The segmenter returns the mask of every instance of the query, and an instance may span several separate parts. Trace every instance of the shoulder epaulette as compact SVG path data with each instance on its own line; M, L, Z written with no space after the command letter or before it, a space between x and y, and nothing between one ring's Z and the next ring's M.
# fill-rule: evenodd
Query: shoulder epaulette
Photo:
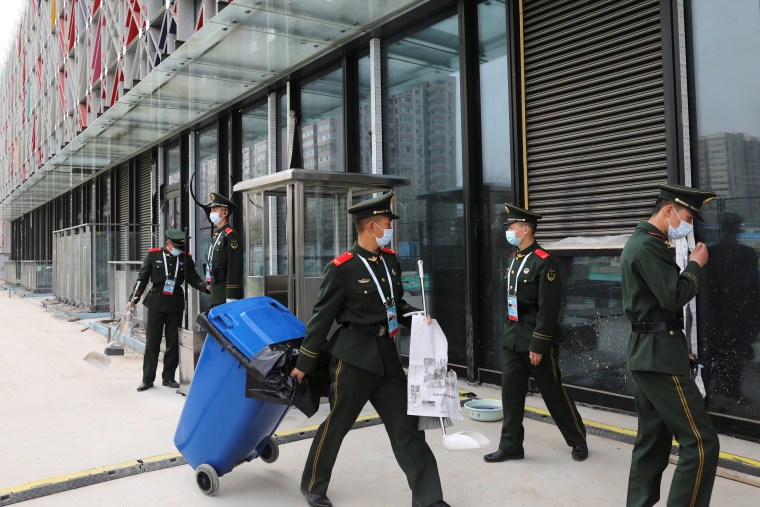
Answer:
M393 250L389 248L382 247L381 249L384 253L393 254L391 255L396 255L396 252Z
M183 254L189 257L192 257L191 253L183 251L182 250L182 254Z
M229 234L233 232L234 232L232 228L228 227L225 230L226 233Z
M152 253L156 252L160 252L162 249L157 247L155 248L148 249L150 250L148 251Z
M664 235L656 233L649 231L645 231L648 232L646 233L659 238L665 241L667 241L667 239Z
M338 267L349 260L353 258L354 254L352 252L348 251L338 257L332 260L331 262L337 267Z
M537 248L534 252L536 255L542 259L546 259L551 256L550 255L549 253L540 248Z

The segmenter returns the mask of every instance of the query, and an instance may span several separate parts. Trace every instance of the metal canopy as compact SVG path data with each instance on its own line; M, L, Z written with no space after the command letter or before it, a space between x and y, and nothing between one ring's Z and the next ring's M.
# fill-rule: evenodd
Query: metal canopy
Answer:
M228 4L138 83L73 139L64 146L1 202L6 219L14 219L75 187L95 175L128 159L263 87L307 62L371 30L376 26L418 4L420 0L298 0L236 0Z

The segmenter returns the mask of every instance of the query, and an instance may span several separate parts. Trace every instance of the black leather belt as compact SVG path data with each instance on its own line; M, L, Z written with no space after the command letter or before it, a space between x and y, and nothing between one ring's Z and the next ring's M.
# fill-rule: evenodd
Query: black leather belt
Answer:
M633 332L647 333L660 332L677 329L682 329L682 325L681 321L660 321L662 322L638 323L632 323L631 326Z
M387 324L365 325L353 323L350 323L342 325L347 329L358 332L364 334L380 337L387 335Z

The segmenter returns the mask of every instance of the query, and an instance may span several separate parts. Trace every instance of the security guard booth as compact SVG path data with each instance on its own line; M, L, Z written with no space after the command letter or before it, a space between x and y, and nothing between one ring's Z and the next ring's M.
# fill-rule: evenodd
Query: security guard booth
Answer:
M329 172L303 169L292 169L240 182L232 190L244 193L243 227L246 244L245 261L245 298L266 295L279 301L305 323L310 319L323 277L322 270L326 264L352 246L356 235L353 223L347 213L347 208L376 194L388 191L409 183L408 179L386 175Z

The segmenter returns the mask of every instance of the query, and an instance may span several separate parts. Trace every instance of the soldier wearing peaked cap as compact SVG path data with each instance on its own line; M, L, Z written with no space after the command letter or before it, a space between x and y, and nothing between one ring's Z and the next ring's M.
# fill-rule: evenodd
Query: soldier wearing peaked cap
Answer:
M663 184L650 219L640 222L628 240L621 254L623 308L632 328L627 351L627 365L635 381L634 395L638 414L638 431L632 454L627 500L628 507L652 506L659 500L661 476L668 463L673 436L679 443L679 459L669 492L668 505L697 507L709 505L718 461L719 447L718 436L705 407L704 401L690 373L689 347L683 330L682 309L697 293L703 269L708 259L707 247L702 243L697 243L684 270L680 271L669 250L669 241L686 237L692 230L693 219L699 218L702 205L715 197L714 193L678 185Z
M146 341L142 381L136 391L143 391L152 388L156 373L162 335L166 338L166 347L164 355L162 381L164 386L178 388L179 384L174 380L179 358L178 331L184 311L184 298L182 285L187 272L187 282L198 290L208 292L208 286L197 274L192 257L182 250L185 245L185 234L181 231L169 228L166 232L166 242L163 248L153 248L148 251L133 289L134 297L128 304L127 309L137 304L144 293L149 280L153 284L143 302L144 306L148 309L146 323Z
M507 314L502 336L502 399L504 414L499 449L483 457L489 463L524 459L524 433L523 422L525 397L528 390L529 377L533 376L551 414L571 451L572 458L577 461L585 460L588 455L585 427L574 403L562 383L558 359L559 342L562 337L559 321L561 290L559 266L555 258L539 246L534 237L540 215L510 204L505 204L507 242L518 249L510 255L509 267L505 280L507 292Z
M332 505L326 495L332 471L342 440L356 420L363 406L369 400L382 418L396 458L412 488L412 506L445 506L436 461L422 431L418 431L418 417L407 415L407 394L406 379L394 340L399 323L409 326L411 319L403 314L418 310L404 301L400 263L394 251L388 248L392 238L392 220L400 218L391 210L392 192L360 203L348 209L355 222L358 238L352 249L327 264L312 318L308 324L296 366L291 374L301 382L304 376L314 372L323 349L331 355L330 413L317 431L308 456L301 483L301 490L310 506L326 507ZM334 321L341 325L328 341L328 334Z
M209 211L209 219L215 227L212 236L204 267L205 277L211 288L211 302L212 306L243 298L243 250L236 231L229 224L229 218L232 212L236 210L236 205L225 197L217 193L210 193L211 202L203 207Z

